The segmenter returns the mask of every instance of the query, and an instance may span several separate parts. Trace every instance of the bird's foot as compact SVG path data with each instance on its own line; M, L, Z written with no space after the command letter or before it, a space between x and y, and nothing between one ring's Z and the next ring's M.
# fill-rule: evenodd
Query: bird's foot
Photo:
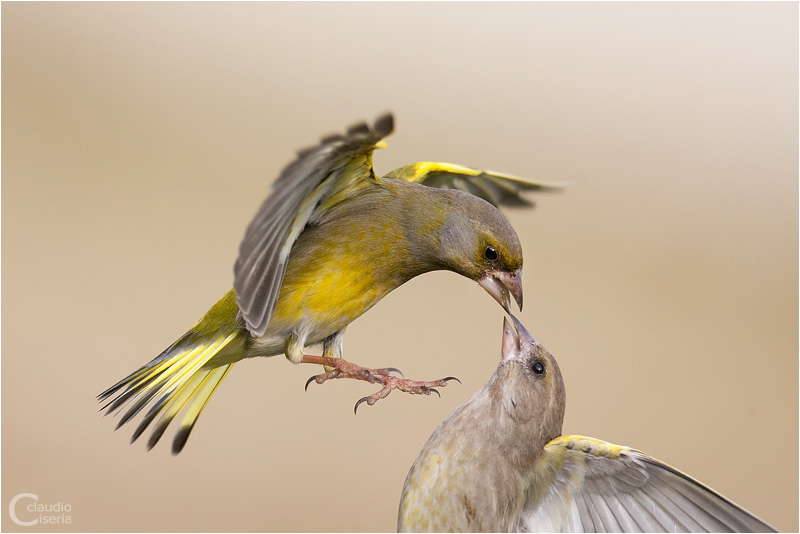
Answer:
M402 374L397 368L368 369L351 363L339 358L331 358L305 355L300 363L312 363L325 365L332 370L313 376L306 383L306 391L311 381L321 384L329 379L342 378L349 378L367 381L371 383L379 383L383 386L381 390L372 395L362 398L355 404L354 411L364 402L371 406L381 399L385 398L392 390L396 389L407 393L428 395L435 393L440 396L436 387L445 387L450 380L460 381L454 377L448 377L433 381L416 381L394 376L389 373L394 372Z
M450 380L454 380L460 382L456 377L448 377L433 381L416 381L383 374L380 378L384 388L370 396L364 397L357 401L354 407L354 412L357 412L358 407L365 402L369 405L373 405L379 400L386 397L394 389L406 392L412 394L420 394L429 395L434 392L440 397L440 395L436 387L445 387Z

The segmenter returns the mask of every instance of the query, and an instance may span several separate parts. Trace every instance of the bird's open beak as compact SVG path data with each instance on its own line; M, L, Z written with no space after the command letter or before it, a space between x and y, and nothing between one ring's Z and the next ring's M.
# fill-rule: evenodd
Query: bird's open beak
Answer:
M523 301L523 297L521 277L521 268L512 273L504 271L487 271L482 277L478 279L478 283L510 314L510 297L512 295L521 312Z
M502 346L501 355L504 361L510 360L517 357L530 345L536 341L530 333L515 316L510 314L513 324L504 317Z

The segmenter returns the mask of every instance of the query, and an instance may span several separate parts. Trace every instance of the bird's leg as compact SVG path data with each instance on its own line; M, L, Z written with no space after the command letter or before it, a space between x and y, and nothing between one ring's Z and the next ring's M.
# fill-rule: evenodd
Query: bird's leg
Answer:
M317 356L304 355L299 363L310 363L323 365L332 370L313 376L306 382L306 389L312 381L320 384L330 379L339 378L349 378L367 381L371 383L379 383L383 386L381 390L374 394L361 399L356 403L354 411L364 402L371 406L381 399L386 397L394 388L412 394L421 394L428 395L432 393L440 394L435 387L445 387L450 380L460 381L454 377L448 377L433 381L416 381L390 375L392 371L402 374L396 368L368 369L351 363L339 358L332 358Z
M346 361L340 358L332 358L321 356L304 355L299 363L310 363L324 365L326 372L312 377L307 381L306 388L313 381L320 384L329 379L338 378L350 378L367 381L371 383L383 383L382 378L389 376L389 373L393 371L402 374L398 369L394 368L372 369L368 369Z

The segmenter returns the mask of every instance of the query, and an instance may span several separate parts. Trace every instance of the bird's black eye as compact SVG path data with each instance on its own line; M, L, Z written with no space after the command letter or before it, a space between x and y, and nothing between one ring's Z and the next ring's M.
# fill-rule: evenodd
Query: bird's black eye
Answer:
M484 255L487 260L493 261L498 259L499 255L495 247L488 245L484 251Z
M537 375L541 376L545 374L545 367L542 362L538 361L536 361L531 365L531 369L535 375Z

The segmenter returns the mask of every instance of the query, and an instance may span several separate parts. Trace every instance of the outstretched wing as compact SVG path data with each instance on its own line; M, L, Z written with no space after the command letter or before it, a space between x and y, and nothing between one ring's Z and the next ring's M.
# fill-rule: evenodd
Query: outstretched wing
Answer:
M371 129L365 122L352 126L345 135L335 135L324 138L319 145L299 152L297 159L285 168L273 186L273 192L263 203L247 230L234 267L234 287L237 303L250 333L255 336L263 335L271 318L284 276L290 251L298 236L315 213L319 205L334 196L344 199L348 193L356 193L360 185L375 180L372 164L372 153L378 143L393 131L393 118L390 113L377 119Z
M425 162L419 162L404 166L389 173L383 178L391 178L420 183L427 186L462 190L480 197L498 207L502 205L517 206L530 206L531 202L525 199L519 194L523 191L546 189L559 189L562 185L549 182L531 180L491 171L480 170L449 163Z
M775 532L774 528L706 486L677 470L637 450L581 436L562 436L548 443L540 461L545 462L537 471L550 473L553 478L548 491L537 496L536 488L532 487L518 525L520 531L573 532Z

